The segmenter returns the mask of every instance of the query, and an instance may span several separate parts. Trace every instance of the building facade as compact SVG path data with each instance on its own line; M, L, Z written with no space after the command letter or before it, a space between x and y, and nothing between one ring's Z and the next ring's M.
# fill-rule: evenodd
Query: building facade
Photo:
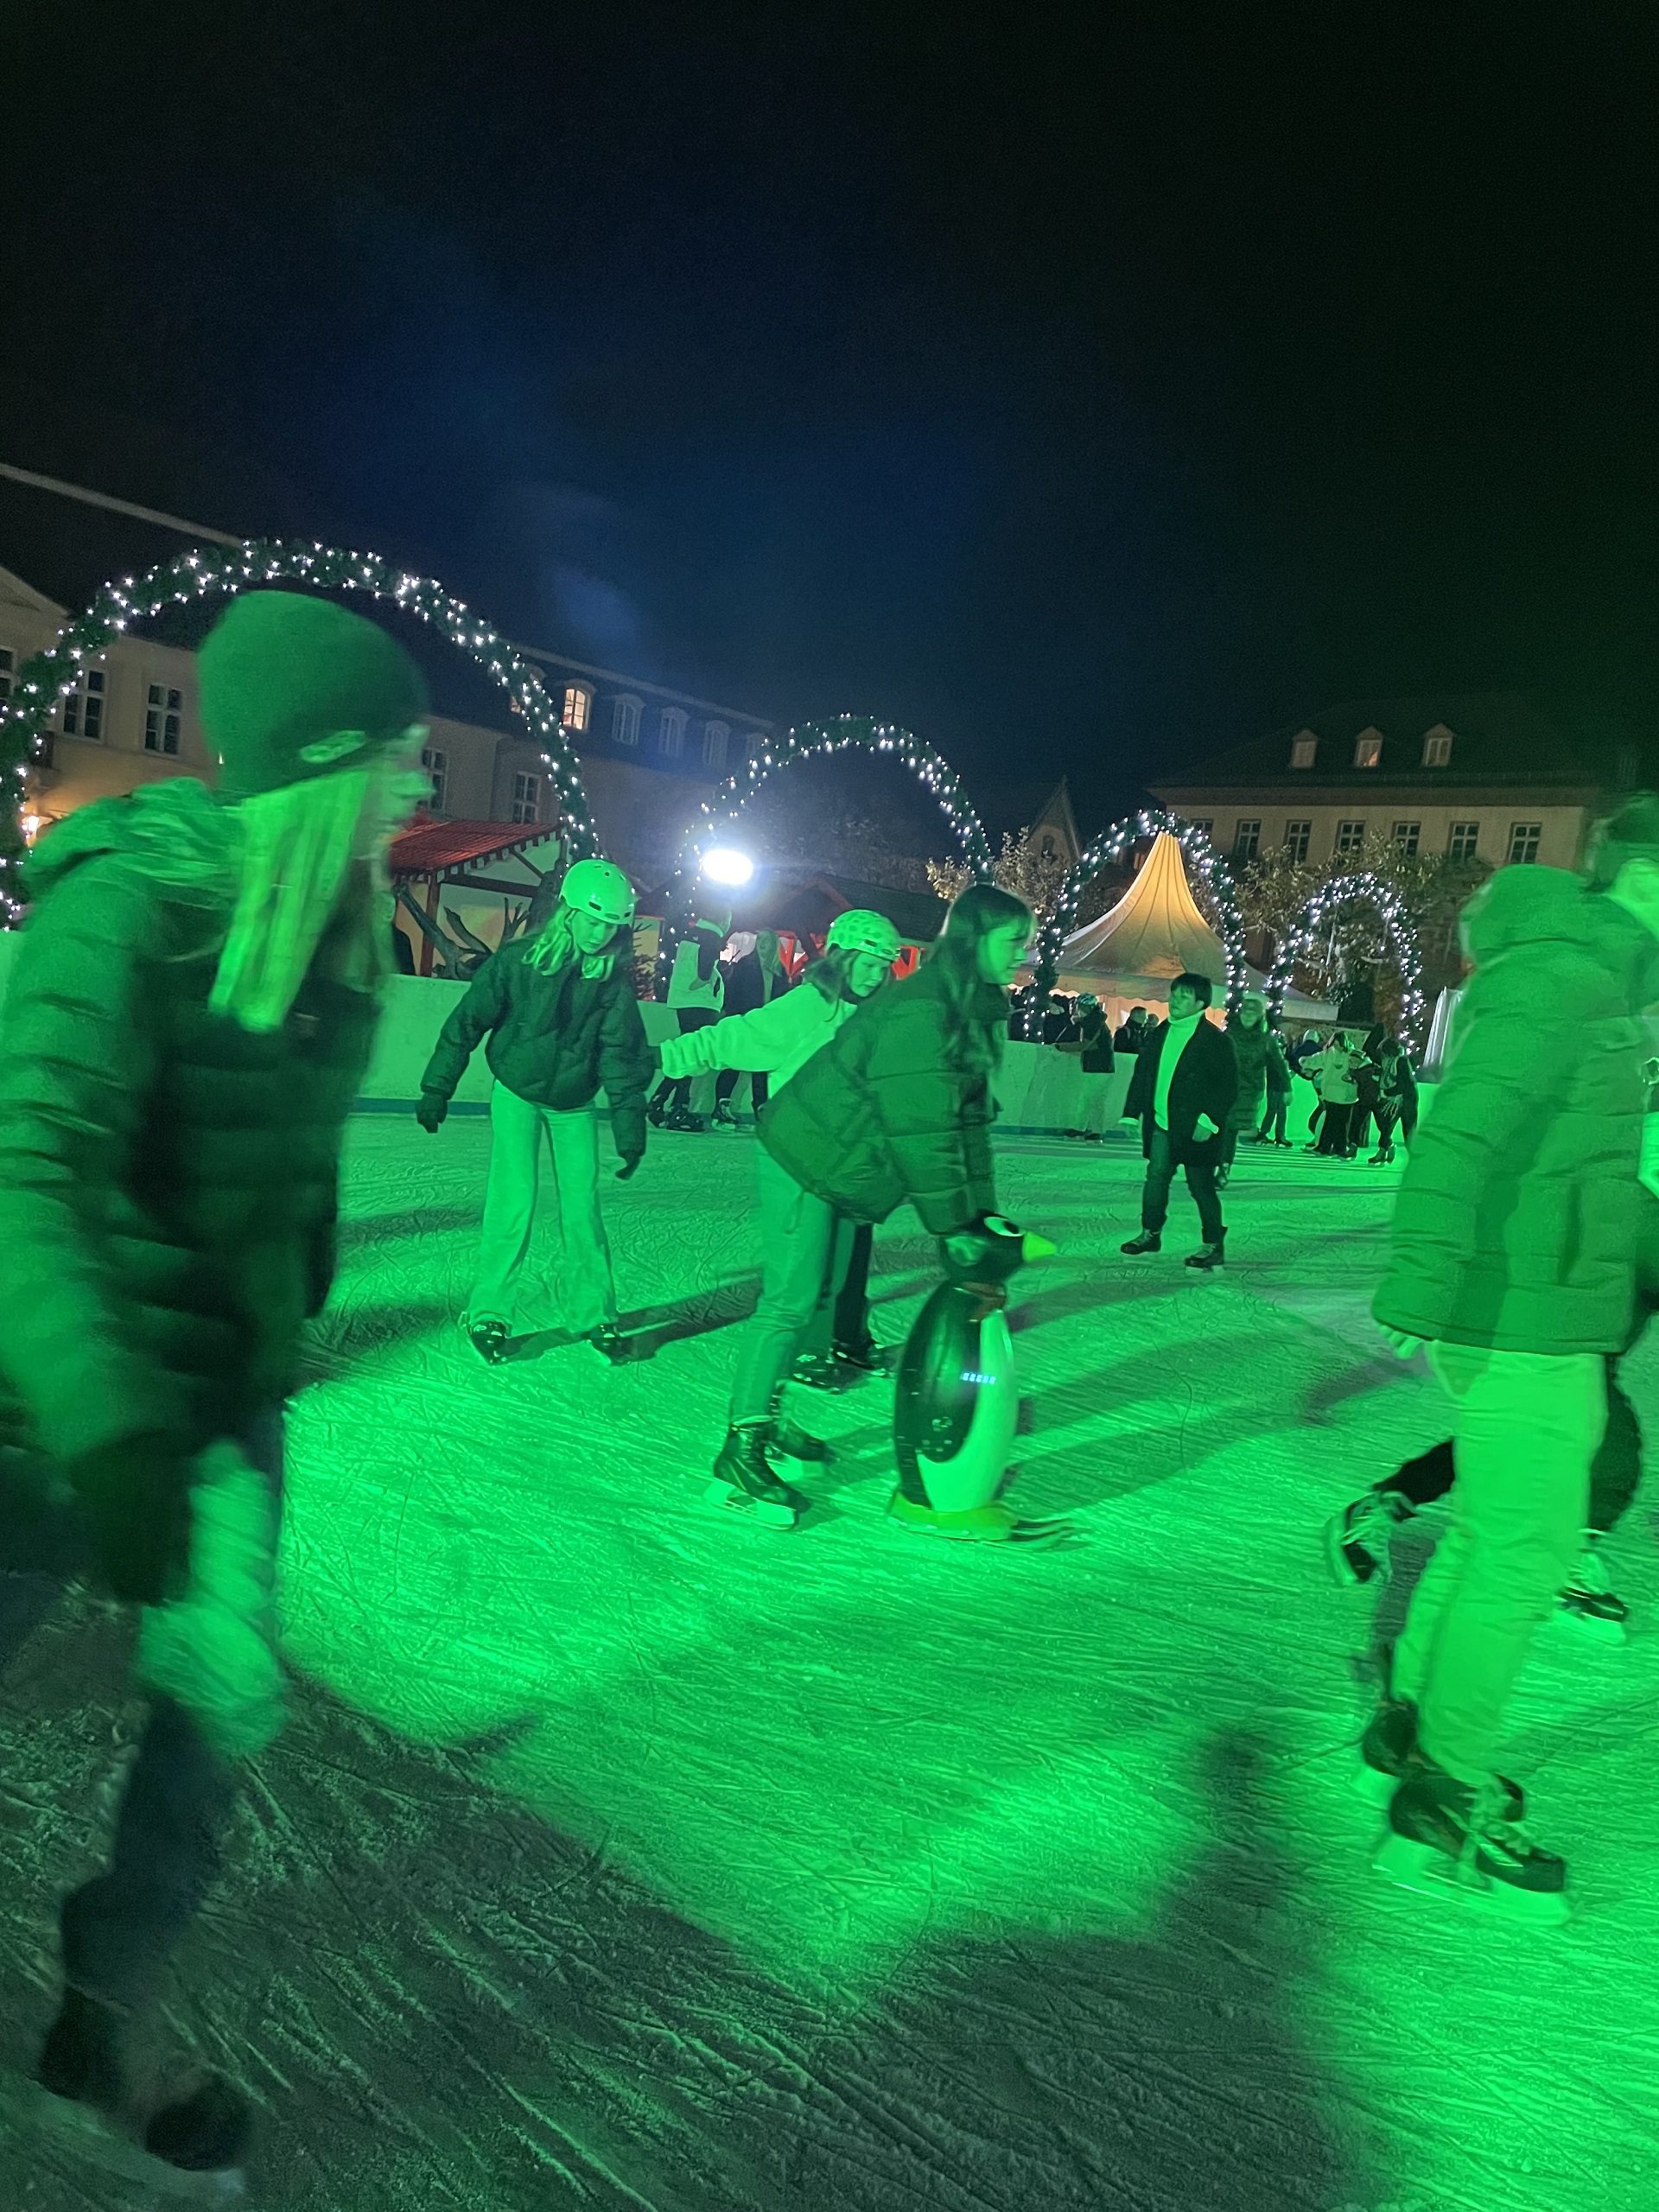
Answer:
M1575 866L1613 770L1581 734L1572 740L1525 695L1499 692L1348 702L1300 724L1214 757L1151 787L1168 812L1197 823L1236 866L1281 847L1316 865L1361 850L1368 835L1380 835L1410 852L1484 861L1495 868L1534 862L1566 868Z
M772 724L727 707L550 654L528 651L561 713L602 843L642 886L660 882L672 869L683 836L715 786L771 737ZM75 692L60 702L49 724L41 759L29 774L23 828L29 836L89 799L126 793L146 783L181 774L214 782L218 764L200 731L194 652L125 634L84 672ZM433 780L432 811L437 818L522 824L556 823L556 785L520 713L506 709L502 729L433 714L425 759ZM0 568L0 697L25 659L48 645L66 619L66 610L18 575Z

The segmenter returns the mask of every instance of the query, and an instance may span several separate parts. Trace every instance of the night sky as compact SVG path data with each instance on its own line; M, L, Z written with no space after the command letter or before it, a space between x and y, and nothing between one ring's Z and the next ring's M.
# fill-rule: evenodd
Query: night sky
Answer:
M12 3L0 141L0 456L229 528L336 537L419 563L526 639L787 719L851 708L910 723L981 785L1067 770L1086 818L1135 795L1143 777L1353 695L1519 685L1648 717L1659 697L1657 20L1649 7L1059 6L607 5L598 10Z

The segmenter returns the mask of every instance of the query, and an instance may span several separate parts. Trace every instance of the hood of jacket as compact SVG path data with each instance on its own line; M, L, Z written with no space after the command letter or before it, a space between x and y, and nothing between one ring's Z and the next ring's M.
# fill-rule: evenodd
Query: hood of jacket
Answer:
M1649 1002L1659 986L1659 940L1630 914L1603 893L1589 890L1579 876L1565 870L1530 865L1509 867L1496 873L1466 906L1464 919L1464 943L1478 971L1489 969L1510 954L1537 944L1575 944L1611 975L1625 981L1634 1009Z
M200 885L220 880L228 892L237 832L234 818L205 785L191 778L176 778L143 786L130 795L92 801L76 809L46 832L29 854L22 873L23 887L37 904L82 863L112 853L135 855L160 880Z

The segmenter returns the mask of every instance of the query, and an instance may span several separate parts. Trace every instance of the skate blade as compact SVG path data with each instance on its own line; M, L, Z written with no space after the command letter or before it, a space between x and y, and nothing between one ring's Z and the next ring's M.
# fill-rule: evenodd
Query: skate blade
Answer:
M31 2080L16 2083L20 2094L14 2107L20 2118L22 2111L60 2143L73 2147L102 2171L130 2184L136 2194L123 2202L164 2202L211 2205L237 2202L245 2196L245 2177L241 2168L199 2172L172 2165L151 2154L137 2141L83 2102L55 2095ZM6 2096L6 2104L13 2107L13 2096Z
M1572 1906L1565 1891L1522 1891L1504 1884L1484 1879L1465 1880L1444 1853L1389 1832L1373 1858L1373 1869L1397 1886L1424 1897L1451 1900L1514 1923L1535 1927L1558 1927L1572 1917Z
M1029 1549L1052 1548L1076 1541L1077 1533L1071 1522L1062 1520L1015 1522L1004 1535L994 1536L960 1529L941 1529L892 1516L897 1526L912 1534L961 1548L988 1551L1002 1551L1012 1546Z
M709 1482L702 1494L705 1502L719 1508L731 1516L743 1519L756 1526L783 1531L794 1529L800 1517L798 1509L752 1497L721 1481Z

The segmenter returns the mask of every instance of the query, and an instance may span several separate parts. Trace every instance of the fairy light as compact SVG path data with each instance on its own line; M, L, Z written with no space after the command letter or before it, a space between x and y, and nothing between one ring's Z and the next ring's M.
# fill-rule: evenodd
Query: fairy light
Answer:
M977 880L992 880L992 858L982 823L963 793L959 779L939 754L906 729L859 715L843 715L828 721L801 724L766 742L700 806L700 818L687 830L677 869L667 887L657 968L657 988L664 987L677 945L685 935L705 855L732 842L746 807L775 772L803 761L855 748L899 760L938 803Z
M1244 925L1236 899L1230 869L1202 830L1154 807L1112 824L1092 842L1065 879L1050 918L1038 935L1036 968L1023 1013L1021 1035L1029 1041L1038 1035L1036 1000L1046 999L1056 982L1064 940L1073 931L1083 893L1103 868L1116 862L1133 842L1166 832L1177 838L1185 861L1197 871L1221 918L1228 1007L1236 1007L1249 981Z
M21 917L24 903L14 887L25 846L20 817L29 767L38 760L48 719L78 682L84 667L133 624L153 618L168 606L281 581L301 582L325 589L359 592L413 613L469 656L497 682L529 721L558 793L559 825L572 858L594 856L601 849L576 764L538 671L486 621L432 580L417 577L376 556L283 540L250 540L235 548L194 549L136 579L129 575L105 585L85 613L65 625L49 645L22 664L0 709L0 772L9 768L20 785L12 804L0 806L0 926L12 926Z
M1342 907L1361 903L1371 906L1380 916L1390 942L1402 982L1402 1026L1409 1044L1421 1046L1427 1009L1421 987L1421 952L1410 918L1395 887L1367 869L1329 880L1313 893L1283 940L1269 978L1268 994L1270 1020L1279 1018L1295 966L1312 950L1325 925L1333 922Z

